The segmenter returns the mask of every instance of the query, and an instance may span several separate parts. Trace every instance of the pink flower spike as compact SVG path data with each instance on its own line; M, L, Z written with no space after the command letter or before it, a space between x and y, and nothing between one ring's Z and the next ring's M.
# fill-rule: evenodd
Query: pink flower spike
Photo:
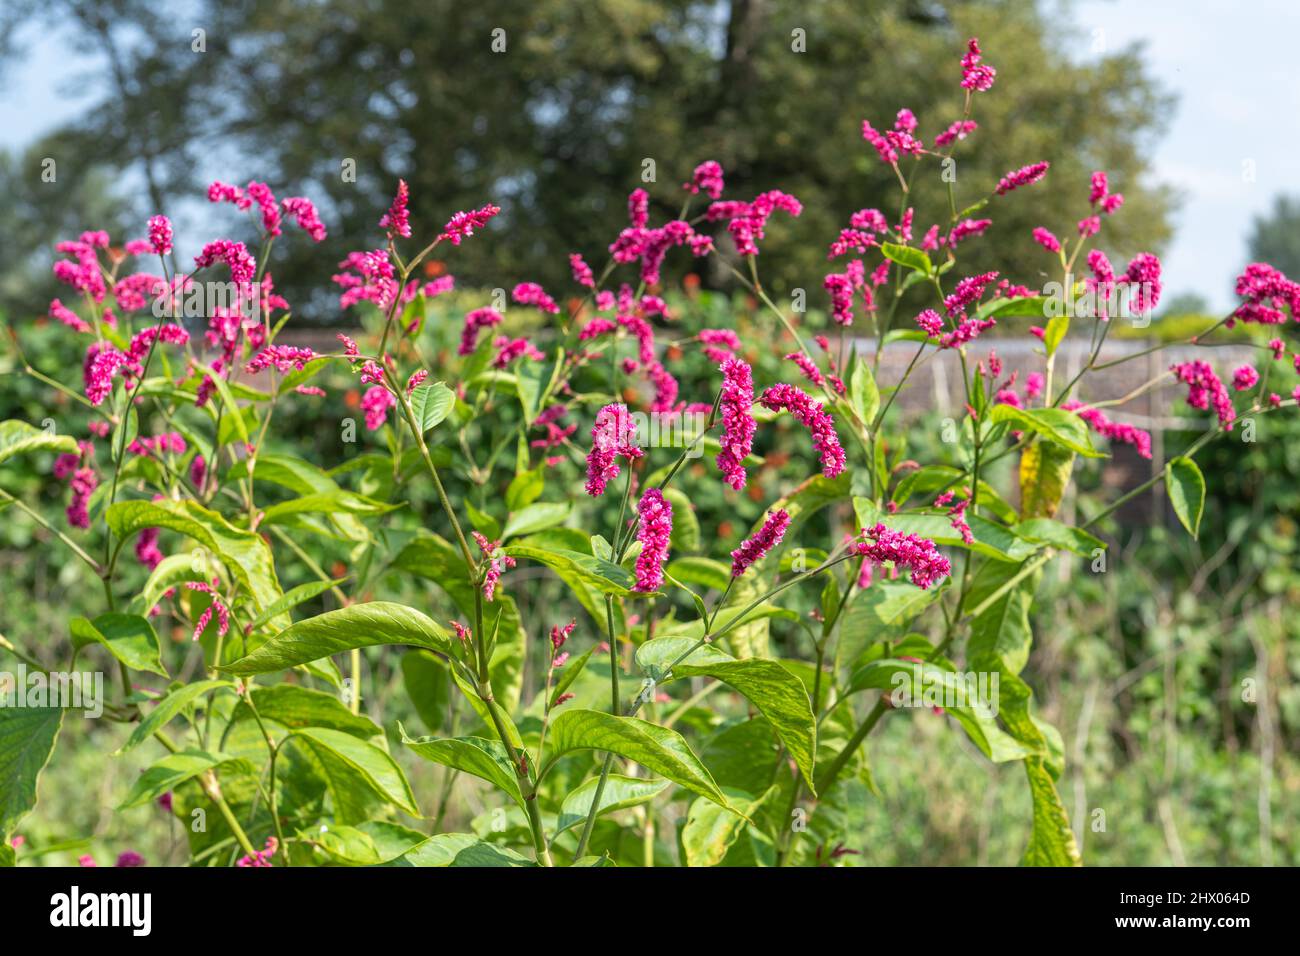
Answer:
M636 592L647 593L657 591L663 581L663 565L668 553L672 529L672 506L658 488L651 488L644 493L638 505L638 539L642 545L642 549L636 560Z
M714 200L719 199L724 189L723 169L720 164L711 160L700 164L695 168L691 181L683 184L683 188L694 194L704 191Z
M780 544L789 525L791 517L787 511L779 509L769 514L761 528L750 538L746 540L736 549L731 552L733 560L731 575L733 579L741 576L755 563L763 559L772 548Z
M490 203L476 210L458 212L449 220L439 238L444 239L458 246L463 239L473 235L475 230L483 228L490 219L500 213L500 208Z
M405 180L399 179L397 191L391 207L377 223L381 228L385 228L390 239L397 237L410 238L412 234L409 219L408 203L409 199L409 188Z
M723 376L722 393L719 407L723 429L716 461L726 483L736 490L744 489L747 478L742 461L751 453L753 437L757 426L752 414L754 400L752 370L748 364L737 358L728 358L719 366Z
M636 444L636 425L624 403L612 403L603 407L597 414L591 433L593 443L587 457L588 474L585 487L588 494L594 498L602 495L608 482L621 474L616 459L619 455L630 461L643 455L642 449Z
M173 233L171 222L166 216L156 215L148 220L148 234L152 250L160 256L167 255L172 251Z
M545 312L555 314L559 312L559 307L539 284L531 282L517 284L512 291L512 298L516 303L524 305L532 305Z
M1259 374L1253 366L1247 364L1241 366L1234 371L1233 378L1233 388L1238 391L1245 391L1255 386L1259 380Z
M889 529L882 524L878 523L871 528L862 530L864 540L853 545L853 550L876 564L887 562L910 569L912 583L924 590L951 573L951 565L948 559L938 552L933 541L911 534L907 534Z
M833 478L844 470L846 457L835 430L833 420L825 411L823 406L797 387L787 384L778 384L764 390L758 402L771 411L787 410L809 430L814 447L819 453L825 477Z
M1044 177L1050 166L1048 162L1044 161L1025 166L1007 174L1001 179L995 190L997 195L1003 195L1017 188L1035 183Z

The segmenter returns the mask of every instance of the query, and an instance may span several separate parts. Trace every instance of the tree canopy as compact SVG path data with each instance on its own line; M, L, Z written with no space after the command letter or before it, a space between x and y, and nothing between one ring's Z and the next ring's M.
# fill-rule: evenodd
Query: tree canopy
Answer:
M675 215L692 167L713 158L727 170L728 196L747 199L774 187L796 195L806 208L798 221L779 220L766 246L781 265L767 280L780 291L802 286L820 304L825 245L859 208L883 205L894 175L861 139L861 121L888 128L900 106L914 110L927 142L961 114L959 51L966 36L977 35L1004 88L978 98L976 140L957 150L958 202L979 199L1027 155L1051 161L1056 188L1019 190L983 213L995 222L969 265L997 269L1032 284L1023 264L1042 260L1029 235L1035 225L1066 231L1086 213L1088 173L1103 168L1128 205L1106 228L1117 254L1158 249L1168 236L1169 194L1149 181L1148 149L1167 103L1131 49L1084 57L1066 56L1070 41L1031 4L993 0L942 3L644 0L421 2L338 0L196 0L191 12L159 18L153 5L135 0L66 0L54 5L15 6L10 21L56 17L75 26L77 42L104 64L100 102L37 149L53 151L81 182L93 166L111 176L139 223L156 211L177 215L212 179L268 181L279 195L306 194L317 200L334 236L370 234L399 177L411 183L412 220L430 235L454 211L492 201L504 209L490 229L494 240L461 246L451 268L463 285L506 285L526 279L565 288L568 252L579 251L595 264L626 219L626 192L644 185L659 219ZM341 317L329 298L300 303L293 293L350 251L331 237L323 251L301 244L275 277L303 320L330 323ZM932 164L913 186L917 227L948 218L947 189ZM6 189L21 199L42 186L30 162L4 169ZM30 289L20 306L42 309L40 289ZM59 201L78 205L90 198L65 192ZM342 174L348 160L355 163L355 182Z

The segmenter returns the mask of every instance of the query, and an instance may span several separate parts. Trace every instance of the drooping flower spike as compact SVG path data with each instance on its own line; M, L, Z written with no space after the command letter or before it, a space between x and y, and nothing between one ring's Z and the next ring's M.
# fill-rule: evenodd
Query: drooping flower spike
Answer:
M731 552L733 561L731 575L733 579L741 576L755 563L761 560L775 547L780 544L789 525L791 517L787 511L779 509L770 513L764 523L756 533Z
M819 453L825 477L833 478L845 469L846 457L834 427L833 419L825 411L823 406L797 387L784 383L768 387L760 397L758 402L771 411L788 411L808 429L812 437L813 446Z

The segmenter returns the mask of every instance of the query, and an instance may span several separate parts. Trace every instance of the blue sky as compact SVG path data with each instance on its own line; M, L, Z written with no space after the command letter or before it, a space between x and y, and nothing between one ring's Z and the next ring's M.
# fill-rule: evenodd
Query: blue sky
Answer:
M1218 311L1226 312L1232 305L1231 283L1246 257L1246 241L1253 216L1268 209L1276 193L1300 193L1300 68L1296 63L1295 44L1300 34L1300 4L1290 0L1251 0L1247 3L1218 0L1161 0L1137 3L1130 0L1045 0L1045 9L1059 12L1054 34L1064 57L1087 58L1098 41L1114 52L1139 39L1146 43L1143 57L1150 74L1178 97L1178 108L1151 156L1155 180L1178 188L1183 199L1175 214L1175 236L1164 257L1166 296L1188 291L1200 293ZM76 115L85 101L75 90L75 71L92 63L74 53L59 33L28 31L29 60L0 87L0 146L21 147L44 131Z

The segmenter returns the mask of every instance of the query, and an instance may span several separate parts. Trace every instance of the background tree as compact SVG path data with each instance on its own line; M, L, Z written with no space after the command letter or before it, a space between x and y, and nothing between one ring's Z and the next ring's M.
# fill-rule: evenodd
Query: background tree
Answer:
M1248 244L1250 261L1265 261L1291 276L1300 275L1300 197L1280 195L1275 198L1271 211L1254 218Z
M1169 195L1146 182L1148 144L1167 105L1131 48L1075 64L1058 52L1065 43L1034 5L1000 0L940 3L646 0L426 2L323 0L316 2L196 0L185 13L162 17L138 0L63 0L51 7L27 6L26 17L74 25L78 43L106 65L98 83L104 98L62 133L70 153L127 173L137 221L158 210L211 223L211 211L193 204L208 180L267 180L281 195L305 193L320 199L334 236L375 234L374 209L384 207L399 176L411 182L413 219L430 233L454 210L494 200L505 210L491 228L501 239L458 249L454 270L463 285L500 285L531 278L564 289L571 250L598 262L625 217L625 195L637 184L650 190L659 217L675 216L690 169L705 158L723 162L731 197L779 187L804 201L805 215L772 229L770 282L779 292L802 286L821 305L825 245L857 208L882 204L893 175L860 138L862 119L887 128L900 101L915 111L927 141L961 114L957 49L966 36L977 34L1011 96L983 95L975 105L981 149L957 154L959 196L973 202L1027 155L1052 161L1052 177L1074 188L1019 190L983 212L995 222L972 267L1000 269L1027 283L1037 278L1027 264L1047 261L1028 235L1036 224L1067 231L1086 211L1087 173L1104 167L1129 206L1107 226L1116 255L1158 248L1168 235ZM302 290L349 250L332 238L323 251L298 243L276 277L303 321L340 321L334 301ZM914 186L918 229L948 216L946 186L934 174ZM654 161L655 183L640 182L647 159ZM340 176L346 160L355 161L355 183ZM203 29L204 52L194 52L194 29Z

